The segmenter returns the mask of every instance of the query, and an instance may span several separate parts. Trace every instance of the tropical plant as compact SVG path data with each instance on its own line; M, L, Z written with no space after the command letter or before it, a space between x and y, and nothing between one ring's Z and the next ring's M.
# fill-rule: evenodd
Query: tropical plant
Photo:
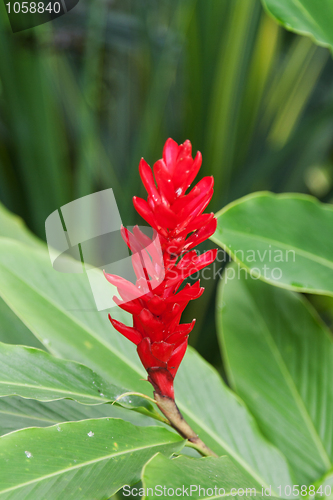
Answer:
M260 496L331 495L333 393L331 389L333 352L332 337L309 303L292 290L332 295L333 245L329 230L333 224L333 208L304 195L273 195L266 193L251 195L229 205L217 215L217 229L212 239L228 251L242 267L228 266L218 298L217 320L230 383L246 402L256 421L238 396L230 391L216 372L194 350L189 350L176 378L177 409L173 394L173 378L186 349L186 338L193 325L178 326L183 306L201 290L189 285L174 295L182 280L216 257L210 252L198 257L189 248L213 232L202 212L213 194L204 178L187 196L184 192L201 164L189 157L189 143L179 146L169 140L163 158L154 168L158 189L147 164L141 161L141 175L149 194L148 205L137 199L135 204L161 235L162 254L167 275L151 292L153 281L146 281L157 272L155 256L150 264L141 249L149 243L143 233L122 231L132 250L138 288L117 277L106 274L107 279L117 286L123 301L113 326L127 338L107 329L105 313L93 312L93 298L89 292L86 275L58 273L52 269L46 247L29 233L18 220L2 209L2 236L0 242L0 293L3 300L3 315L9 328L16 330L17 344L29 342L26 326L49 352L33 347L0 343L0 367L3 425L9 433L0 438L1 475L0 498L60 498L108 498L125 485L124 494L140 492L148 499L165 484L177 495L189 489L195 499L200 497L199 486L205 490L205 495L218 497L249 490ZM138 352L154 388L154 402L148 387L140 378L142 369L127 339L138 345ZM183 211L172 212L172 208L182 204L191 217L184 228ZM207 458L184 455L184 446L190 446ZM134 329L127 326L129 313L134 314ZM141 478L143 487L130 490ZM26 428L25 419L38 426ZM180 298L185 294L185 301L179 312ZM160 321L163 310L170 320ZM166 419L154 408L155 400ZM170 455L179 457L169 464Z
M215 176L214 208L227 204L215 217L199 215L189 203L194 220L185 221L182 203L203 196L202 210L212 194L212 185L202 180L192 195L181 191L177 201L171 188L182 189L182 174L192 176L198 165L189 158L189 143L179 149L188 161L188 171L177 164L174 180L161 161L152 173L143 161L140 174L148 191L148 203L136 199L135 206L160 235L163 261L176 276L166 275L152 300L126 296L129 286L113 276L107 276L123 296L109 323L106 311L97 311L86 273L61 273L52 269L47 245L30 231L19 218L0 206L0 499L49 500L55 499L105 500L113 496L154 498L244 496L331 499L333 482L333 348L332 344L333 292L333 207L307 194L248 193L256 189L309 191L329 203L332 195L331 158L332 112L328 50L317 46L307 38L285 33L270 16L292 31L309 35L314 41L332 50L332 13L329 3L310 0L262 0L268 16L256 0L189 0L149 2L121 2L83 5L50 26L13 36L5 27L5 16L0 16L1 125L0 130L0 196L4 203L23 216L38 234L44 236L44 221L49 214L73 199L112 185L126 225L133 223L134 211L129 201L138 191L138 156L156 160L166 136L188 136L204 156L202 173ZM224 377L190 346L186 350L187 336L193 325L179 326L179 293L191 299L202 293L196 284L175 290L174 282L189 278L188 263L196 270L209 262L215 280L202 277L203 297L189 305L184 316L199 319L190 338L219 368ZM209 237L219 253L195 256L192 247ZM136 257L135 245L148 241L141 233L122 231ZM216 283L218 287L215 319L223 365L219 364L212 307ZM163 318L166 334L159 321L170 288L170 315ZM169 253L171 224L172 228L176 252ZM63 260L73 267L73 259L65 256Z
M155 2L144 0L98 1L80 2L71 13L45 25L13 35L6 19L5 7L0 4L0 200L11 210L22 217L39 237L45 239L44 222L50 213L72 200L99 190L113 187L125 226L140 223L131 203L131 196L143 194L137 191L137 166L141 155L151 162L158 158L166 137L173 137L180 143L189 137L195 149L201 151L205 160L202 169L203 175L214 175L216 189L210 210L217 211L226 203L257 190L309 192L328 202L332 196L332 63L327 49L315 45L310 39L288 33L266 14L258 0L159 0ZM216 341L214 311L215 282L211 280L198 307L191 303L185 314L189 319L195 316L197 321L190 343L218 368L221 362ZM290 27L295 16L284 22Z

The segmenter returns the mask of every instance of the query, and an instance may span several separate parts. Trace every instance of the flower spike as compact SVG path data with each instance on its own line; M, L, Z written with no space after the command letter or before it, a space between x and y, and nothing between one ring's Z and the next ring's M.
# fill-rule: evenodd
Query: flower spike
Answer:
M199 256L193 248L207 239L215 232L217 221L213 214L203 213L213 194L214 177L204 177L186 195L186 192L198 173L202 162L201 153L192 158L192 148L189 140L180 145L169 138L164 145L163 158L155 163L152 170L143 158L139 165L140 176L148 195L146 200L134 197L133 202L137 211L155 231L155 237L151 240L136 226L132 233L125 228L121 229L123 238L132 252L132 262L137 280L135 284L131 283L120 277L105 273L106 279L117 287L121 300L115 298L116 305L133 315L133 327L129 327L109 317L115 329L136 345L138 354L148 374L148 381L153 385L156 399L166 398L174 402L174 378L187 349L188 337L195 324L195 320L188 324L180 324L181 315L189 301L199 298L204 290L198 281L192 285L188 284L180 289L185 279L215 261L217 250L210 250ZM160 258L156 243L156 236L159 241L162 254Z

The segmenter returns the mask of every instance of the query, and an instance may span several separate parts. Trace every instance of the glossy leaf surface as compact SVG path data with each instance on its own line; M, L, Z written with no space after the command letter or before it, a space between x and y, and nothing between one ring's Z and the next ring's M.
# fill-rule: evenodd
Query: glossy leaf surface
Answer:
M333 432L333 349L332 336L303 297L290 291L271 286L261 281L252 279L243 272L241 279L230 280L226 283L221 282L217 304L217 319L222 350L230 382L233 387L244 400L259 423L264 433L286 456L296 474L297 483L306 484L319 478L330 468L333 458L332 436Z
M49 402L42 402L12 396L0 398L0 435L6 434L10 432L29 427L45 427L64 422L106 417L120 418L133 424L143 426L163 425L162 423L139 413L135 411L130 411L118 406L109 404L97 405L83 405L71 400L61 400Z
M294 194L275 195L271 193L262 192L247 196L230 204L218 213L218 228L211 239L225 249L233 259L251 271L252 275L274 285L298 291L322 294L333 295L333 205L323 204L309 196Z
M0 437L0 498L23 498L27 500L46 499L50 500L63 498L77 500L106 499L117 491L123 484L134 483L139 480L142 467L156 452L161 452L169 456L183 447L184 441L181 437L162 428L154 427L137 427L121 420L105 418L66 423L46 428L29 428Z
M247 496L254 496L257 498L263 498L261 489L263 488L249 476L240 472L228 457L194 459L181 456L171 460L166 459L162 454L158 453L145 466L142 473L143 485L146 495L143 497L148 500L162 495L162 498L175 498L178 496L182 498L189 496L194 499L222 498L231 496L237 498L241 498L242 494L241 490L239 497L237 494L237 489L243 489L243 495L247 490Z
M107 319L107 312L98 313L95 309L93 300L86 277L78 274L69 275L55 272L52 268L47 254L27 248L22 248L14 242L2 241L0 245L0 294L40 340L55 354L86 364L109 383L124 387L130 390L151 394L150 385L141 380L145 375L134 346L114 330ZM291 483L287 464L283 456L272 446L263 439L254 420L240 400L228 389L214 369L192 350L189 350L183 361L175 382L177 404L188 422L206 443L219 455L229 454L240 468L248 471L259 482L275 485ZM127 320L124 312L116 311L122 314L122 321ZM275 464L273 469L271 463Z
M330 48L331 52L333 49L333 35L332 31L333 19L333 6L331 0L322 0L319 2L312 0L261 0L264 6L275 18L279 22L287 29L303 35L309 36L318 44Z
M0 343L0 397L14 395L41 401L51 401L66 398L75 400L84 404L100 404L114 401L126 390L107 383L96 373L86 366L73 362L60 359L48 354L41 350L22 346L16 346Z
M8 343L28 345L34 347L43 348L42 344L33 336L29 330L10 309L2 299L0 299L0 341ZM26 227L22 219L10 212L0 203L0 237L12 239L20 241L28 245L39 248L44 244L30 232Z

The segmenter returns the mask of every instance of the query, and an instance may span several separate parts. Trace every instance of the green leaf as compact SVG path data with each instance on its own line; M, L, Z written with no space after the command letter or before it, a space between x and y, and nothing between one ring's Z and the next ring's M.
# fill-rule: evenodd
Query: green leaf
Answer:
M23 498L27 500L46 499L50 500L62 498L80 500L105 500L125 484L133 484L139 480L142 467L157 451L169 456L182 448L185 442L180 436L158 427L138 427L118 419L105 418L71 422L45 428L29 428L0 437L0 498Z
M225 249L232 258L250 271L252 275L274 285L297 291L321 294L333 295L333 240L331 236L333 224L333 206L321 203L313 197L295 194L287 194L275 195L267 192L252 194L230 204L217 214L218 220L217 230L211 239Z
M331 0L322 0L319 2L312 0L262 0L263 5L270 14L287 29L303 35L309 36L319 45L330 48L331 52L333 49L333 33L332 29L333 23L333 6Z
M212 458L210 457L198 459L189 458L182 456L169 460L158 452L144 467L142 473L143 486L145 493L144 499L151 499L164 493L163 498L173 498L189 496L194 499L222 498L230 496L236 496L238 488L243 489L243 495L246 492L246 496L254 496L262 498L262 487L249 476L240 472L228 457ZM129 487L123 490L127 493ZM239 496L242 496L241 490Z
M134 346L117 333L113 335L114 330L107 317L107 311L97 312L87 276L83 274L72 274L56 272L52 267L47 251L33 250L14 241L2 239L0 243L0 295L22 321L48 349L52 354L86 364L103 376L108 376L110 372L117 374L117 385L141 392L148 386L137 378L137 370L141 366ZM116 354L110 364L110 351ZM124 314L119 310L118 317L123 318ZM137 380L136 386L132 385L133 380ZM122 355L123 350L126 354Z
M66 398L85 404L100 404L114 401L122 394L126 392L126 390L105 382L99 375L89 368L81 364L60 359L40 350L23 346L17 346L0 343L0 397L13 395L41 401L51 401ZM138 398L133 396L137 403Z
M47 253L21 247L14 242L2 241L0 245L0 294L40 340L45 342L49 350L61 357L73 359L90 367L109 383L124 387L130 390L151 394L151 386L141 379L147 377L137 355L135 346L113 329L107 318L107 312L98 313L95 308L87 279L83 274L70 275L56 272L52 269ZM239 467L248 471L261 484L292 484L285 458L271 445L264 440L259 431L255 422L243 404L225 385L214 369L192 350L189 350L176 377L175 386L177 403L185 418L202 439L219 455L228 454ZM128 315L119 309L111 311L113 315L117 314L122 321L130 321Z
M0 297L0 342L3 342L13 344L27 345L41 349L45 348L23 323L19 319L2 299Z
M244 473L248 474L257 482L266 486L271 484L273 489L282 484L291 484L286 481L292 481L285 458L269 443L262 436L255 421L244 404L226 385L213 367L193 350L189 349L181 365L175 381L175 391L177 403L181 411L194 430L198 433L205 443L219 455L228 455L232 460Z
M43 348L42 344L33 336L29 330L13 313L1 298L0 301L0 341L15 344L22 344L40 348ZM10 212L0 203L0 237L4 237L17 240L34 247L40 247L44 244L27 229L22 219Z
M306 484L321 477L331 466L333 455L332 439L333 431L333 350L332 337L303 296L252 279L243 271L240 278L221 283L217 303L217 320L221 345L230 382L233 387L244 400L255 417L264 433L286 456L296 474L296 482Z
M317 481L315 485L316 491L315 499L332 500L333 498L333 469L332 469L322 478L318 481Z
M119 406L107 404L99 405L83 405L70 400L60 400L52 402L42 402L15 397L4 397L0 399L0 435L24 428L31 427L44 427L67 421L76 421L91 418L111 417L120 418L133 424L142 426L155 425L164 425L154 419L149 418L135 411L129 411Z

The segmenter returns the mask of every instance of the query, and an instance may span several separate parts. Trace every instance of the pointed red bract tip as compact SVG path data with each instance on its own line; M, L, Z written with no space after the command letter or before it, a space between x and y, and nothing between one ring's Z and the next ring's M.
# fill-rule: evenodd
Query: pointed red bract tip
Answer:
M140 343L142 339L142 335L134 328L129 327L118 321L113 319L110 314L108 316L110 321L116 330L118 331L137 346Z

